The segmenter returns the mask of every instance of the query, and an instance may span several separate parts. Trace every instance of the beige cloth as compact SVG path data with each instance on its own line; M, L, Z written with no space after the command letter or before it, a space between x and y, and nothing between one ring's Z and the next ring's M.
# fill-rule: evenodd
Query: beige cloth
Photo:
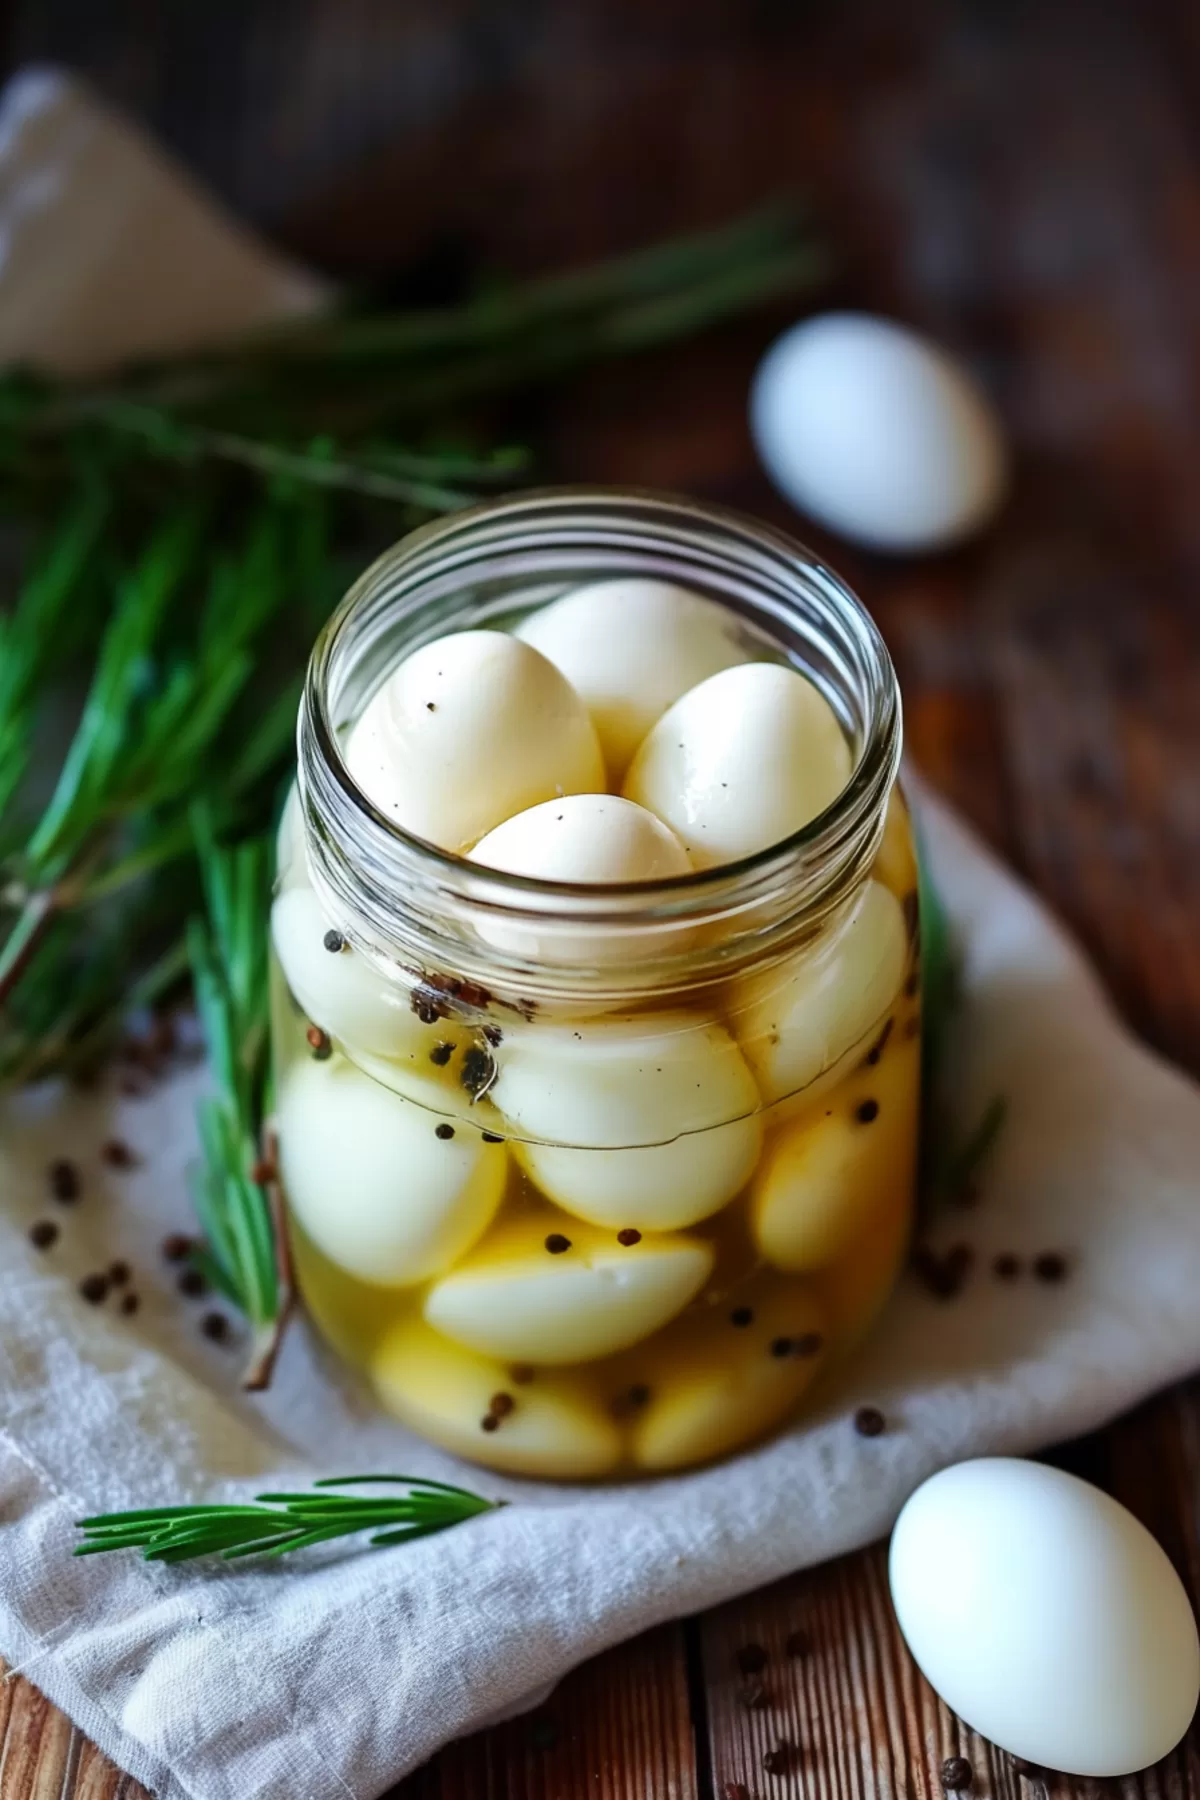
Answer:
M1127 1036L1078 953L1040 907L941 807L923 806L938 878L967 951L965 1016L954 1056L964 1120L1000 1091L1012 1109L976 1210L945 1228L973 1239L985 1270L992 1253L1063 1248L1076 1263L1065 1286L1005 1285L980 1274L959 1303L941 1303L905 1282L875 1338L818 1415L747 1455L694 1475L581 1490L509 1481L463 1468L386 1420L300 1329L289 1338L272 1393L253 1401L236 1391L234 1356L202 1338L155 1250L164 1231L188 1224L185 1182L200 1072L184 1073L140 1100L107 1087L84 1097L47 1088L11 1101L0 1116L0 1648L119 1763L168 1800L369 1800L448 1739L528 1703L572 1665L620 1639L876 1538L923 1476L963 1455L1023 1451L1092 1427L1200 1362L1200 1092ZM432 1539L388 1551L318 1552L270 1566L147 1566L127 1554L73 1561L73 1520L86 1512L187 1499L242 1497L332 1473L377 1467L461 1480L516 1504ZM117 1256L128 1258L144 1305L133 1320L80 1302L76 1280ZM85 1170L85 1193L71 1210L47 1202L45 1164L66 1152ZM147 1158L130 1174L105 1169L98 1148L117 1133ZM890 1430L866 1442L848 1422L860 1402L882 1406ZM60 1244L40 1255L27 1241L29 1223L50 1212L64 1225ZM70 126L78 101L59 87L51 93ZM154 239L133 230L140 266L152 260ZM66 293L57 308L64 340L75 341ZM0 259L0 306L19 268Z

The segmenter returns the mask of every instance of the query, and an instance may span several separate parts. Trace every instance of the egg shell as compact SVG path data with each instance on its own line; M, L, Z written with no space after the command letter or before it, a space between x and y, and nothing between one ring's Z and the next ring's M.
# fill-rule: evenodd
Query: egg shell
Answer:
M1012 1459L988 1458L961 1463L930 1478L906 1503L893 1532L889 1562L891 1592L901 1630L923 1673L948 1705L973 1728L1016 1757L1080 1776L1118 1776L1148 1767L1172 1749L1190 1724L1200 1690L1200 1652L1195 1621L1180 1579L1160 1546L1131 1513L1097 1488L1057 1469Z
M747 1283L734 1300L687 1315L656 1339L643 1374L651 1396L636 1418L631 1437L632 1458L639 1468L657 1472L712 1459L759 1437L790 1414L820 1368L825 1354L825 1319L814 1287L800 1279L764 1274ZM748 1309L753 1317L747 1326L735 1326L730 1315L738 1308ZM632 1377L640 1367L635 1352L624 1365ZM783 1354L776 1353L784 1342L793 1347ZM794 1348L804 1340L803 1354Z
M487 834L471 851L471 860L492 868L550 882L592 885L661 881L689 874L691 862L671 830L651 813L616 795L579 793L542 803L510 818ZM629 932L599 928L574 929L555 920L556 902L548 900L541 924L513 923L508 917L483 918L477 927L484 940L532 962L601 967L647 955L645 926L639 926L636 948ZM680 951L690 939L686 927L666 926L655 933L660 954ZM538 897L529 894L519 903L526 913L539 910Z
M477 1127L443 1119L370 1080L342 1058L296 1064L284 1082L278 1104L281 1174L289 1205L319 1250L347 1273L376 1286L405 1286L441 1272L463 1254L489 1226L503 1198L509 1164L504 1147L484 1143ZM451 1134L440 1138L439 1126Z
M749 409L756 449L773 483L799 510L855 543L885 551L910 552L937 548L963 538L984 524L1000 504L1007 478L1005 443L991 406L967 370L926 339L894 322L862 314L834 313L807 320L788 331L770 347L755 376Z
M768 1104L805 1090L820 1077L840 1069L841 1062L885 1018L904 981L910 952L903 908L889 889L873 879L827 930L788 961L736 985L730 1000L730 1015L743 1052Z
M493 1092L494 1103L523 1141L513 1146L531 1179L560 1206L594 1224L653 1230L678 1229L710 1215L739 1191L749 1177L762 1142L757 1089L734 1042L720 1026L685 1013L665 1013L634 1019L582 1021L573 1026L536 1025L507 1033L497 1053L500 1074Z
M706 869L746 857L784 841L826 809L844 788L851 771L850 747L831 707L812 682L793 668L757 661L726 669L689 690L659 720L635 754L623 787L625 796L655 813L673 829L696 869Z
M749 660L754 653L741 635L736 616L721 605L674 584L654 579L634 577L586 585L533 613L518 626L516 635L545 654L572 684L588 708L602 748L611 785L618 789L633 753L664 711L685 692L724 667Z
M507 817L561 794L604 790L604 765L596 735L583 702L554 665L530 645L502 632L479 630L452 634L415 650L378 689L349 735L345 758L352 778L378 809L409 832L449 851L464 852Z
M498 1226L429 1291L423 1311L427 1322L455 1341L484 1354L535 1364L571 1364L610 1355L647 1337L677 1315L701 1290L713 1267L713 1250L706 1242L679 1234L646 1234L634 1245L621 1245L614 1231L602 1231L547 1209ZM550 1253L547 1239L559 1247L564 1238L570 1247Z
M851 1255L869 1231L883 1195L892 1195L901 1207L912 1193L916 1162L919 1085L919 1042L915 1039L894 1041L891 1033L877 1064L857 1071L817 1101L810 1110L771 1132L753 1177L749 1199L754 1240L762 1256L776 1267L792 1271L814 1271Z
M411 1429L454 1454L514 1473L561 1479L595 1478L610 1472L622 1460L622 1433L587 1380L568 1371L537 1372L533 1381L515 1385L508 1365L455 1344L417 1317L400 1321L378 1346L371 1360L370 1377L382 1404ZM492 1432L484 1431L482 1421L492 1413L492 1398L499 1393L509 1395L515 1404Z
M437 1076L429 1055L438 1042L456 1039L452 1028L423 1025L412 1009L410 988L399 978L389 982L368 956L347 944L338 952L325 948L325 937L332 927L311 887L290 887L276 897L271 910L271 936L275 952L290 991L310 1021L334 1037L369 1053L405 1062L421 1077Z

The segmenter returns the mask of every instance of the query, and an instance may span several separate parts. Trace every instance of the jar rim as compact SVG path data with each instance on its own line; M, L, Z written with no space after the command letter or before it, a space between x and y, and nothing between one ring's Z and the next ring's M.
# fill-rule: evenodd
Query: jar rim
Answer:
M357 578L317 638L308 666L298 724L301 786L311 832L337 814L341 831L361 831L379 868L390 867L398 895L422 879L482 910L543 919L552 904L575 926L618 923L632 932L641 924L692 918L710 906L725 911L792 876L800 889L820 870L865 873L882 829L883 812L900 763L902 723L896 674L878 628L854 592L808 548L787 534L733 509L649 489L557 485L500 497L422 525L385 551ZM635 542L644 547L657 535L671 552L746 559L749 580L773 581L822 609L857 654L866 691L863 740L849 779L830 804L788 837L728 863L650 882L582 883L555 881L489 868L413 834L377 808L355 783L344 758L333 707L335 666L354 630L398 578L407 578L411 592L433 575L452 588L457 570L465 582L474 561L524 538L540 553L586 540L593 554ZM351 898L327 856L319 854L321 885L348 904ZM620 579L620 573L584 576L584 580ZM662 577L687 587L687 574ZM826 912L839 896L826 895Z

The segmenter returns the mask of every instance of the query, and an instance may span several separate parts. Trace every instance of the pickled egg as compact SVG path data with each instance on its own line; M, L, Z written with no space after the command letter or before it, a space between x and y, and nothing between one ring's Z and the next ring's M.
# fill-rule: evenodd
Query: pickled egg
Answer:
M789 961L739 984L733 998L733 1018L739 1041L768 1104L801 1090L839 1062L885 1014L904 981L909 941L902 907L892 892L878 881L868 881L849 911Z
M807 1110L771 1133L750 1185L750 1212L755 1241L763 1257L774 1266L789 1271L813 1271L855 1255L855 1247L867 1237L883 1196L894 1194L902 1211L914 1179L917 1141L919 1044L916 1039L894 1041L890 1031L877 1063L859 1071Z
M930 1684L966 1723L1012 1754L1042 1766L1080 1776L1120 1776L1142 1769L1170 1752L1188 1728L1200 1693L1200 1651L1195 1620L1181 1581L1161 1547L1133 1515L1110 1496L1060 1469L1014 1459L985 1457L938 1472L911 1496L894 1527L888 1564L892 1596L903 1637Z
M484 1233L501 1205L509 1163L503 1146L486 1143L479 1129L460 1120L446 1120L374 1082L341 1058L296 1064L285 1082L278 1102L281 1173L289 1204L313 1243L331 1262L364 1282L387 1287L420 1282L448 1267Z
M851 774L850 748L830 705L809 680L793 668L758 661L722 670L685 693L659 720L638 749L624 782L624 795L653 812L673 829L697 869L706 869L745 857L783 841L818 815L837 797Z
M505 819L540 802L564 794L604 790L604 760L583 701L553 663L528 644L499 631L473 630L450 635L419 648L399 665L373 697L351 731L346 748L346 762L354 781L380 811L415 835L450 851L463 852Z
M665 710L681 695L721 669L749 660L752 652L740 637L734 615L719 605L675 584L648 578L625 578L586 585L533 613L518 626L516 635L542 652L561 670L588 708L603 751L611 784L618 789L635 750Z
M750 421L758 454L776 487L801 511L854 542L891 552L933 549L961 538L981 526L998 506L1007 478L1003 438L989 403L967 370L918 334L886 319L841 312L811 319L790 329L767 351L754 380Z
M423 1311L428 1323L457 1342L488 1355L536 1364L582 1362L614 1353L650 1335L680 1312L702 1288L713 1266L713 1248L701 1240L677 1234L602 1231L545 1209L497 1227L464 1259L430 1288Z
M761 1143L757 1088L736 1045L721 1026L684 1013L665 1013L634 1019L605 1019L507 1032L497 1055L499 1073L491 1098L522 1141L513 1146L528 1174L544 1193L576 1216L596 1224L652 1230L676 1230L712 1214L741 1189L751 1174Z
M470 859L495 869L552 882L595 885L658 881L690 873L691 862L671 830L651 813L618 795L577 794L542 803L505 821L479 841ZM482 920L478 928L485 940L527 959L577 965L600 966L627 960L632 952L630 934L598 927L574 929L555 920L553 904L543 925L516 923L499 917ZM664 951L680 949L686 940L685 928L665 926L658 935ZM524 896L520 904L525 912L537 909L536 896ZM645 954L646 926L638 925L639 954Z
M710 1309L699 1309L674 1324L657 1340L645 1376L649 1399L638 1412L631 1439L633 1461L644 1470L662 1471L714 1458L756 1438L786 1417L808 1387L825 1355L824 1316L813 1286L798 1279L764 1275L745 1285L735 1300ZM638 1371L636 1354L625 1361L631 1375Z
M618 1426L586 1380L568 1371L536 1371L531 1379L516 1380L511 1366L450 1341L416 1316L400 1321L376 1348L370 1363L369 1375L382 1404L411 1429L460 1457L485 1459L490 1466L513 1473L564 1479L594 1478L610 1472L622 1460L622 1439Z

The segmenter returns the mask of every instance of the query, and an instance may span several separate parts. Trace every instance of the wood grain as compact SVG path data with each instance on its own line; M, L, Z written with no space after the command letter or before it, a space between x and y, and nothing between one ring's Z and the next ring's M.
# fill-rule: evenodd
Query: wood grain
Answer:
M967 355L991 386L1015 449L1014 491L996 528L961 552L896 564L808 534L859 589L880 620L902 677L909 746L931 777L1072 922L1132 1023L1157 1047L1200 1071L1200 131L1200 17L1193 0L808 0L310 0L96 8L87 0L19 0L7 17L11 56L67 56L159 132L234 205L331 270L429 297L452 292L478 264L520 271L561 266L720 217L789 186L809 193L842 258L827 301L896 311ZM1026 1774L963 1729L926 1688L896 1637L877 1548L626 1645L569 1676L539 1712L447 1749L392 1797L399 1800L938 1800L945 1757L967 1756L979 1800L1200 1800L1200 1736L1140 1778L1112 1784ZM748 379L781 315L594 375L508 411L497 427L533 435L550 478L667 486L741 506L796 528L756 468L744 419ZM1200 1596L1200 1387L1190 1383L1061 1454L1142 1516ZM130 1800L140 1795L19 1677L0 1683L0 1800ZM760 1705L737 1656L756 1644L766 1653ZM782 1743L790 1747L775 1773L762 1760Z

